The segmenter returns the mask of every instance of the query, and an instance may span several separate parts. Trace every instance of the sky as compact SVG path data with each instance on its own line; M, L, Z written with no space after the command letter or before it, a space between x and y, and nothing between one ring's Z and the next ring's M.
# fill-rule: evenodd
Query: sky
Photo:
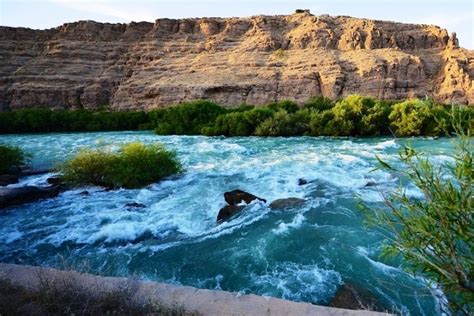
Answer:
M93 20L101 22L120 23L127 23L133 21L153 21L158 18L215 17L249 16L263 14L267 15L282 14L290 14L296 9L310 9L313 14L345 15L364 18L402 22L439 25L450 32L456 32L460 41L460 45L474 50L474 0L312 0L242 0L123 0L0 0L0 25L4 26L25 27L40 29L55 27L65 23L81 20Z

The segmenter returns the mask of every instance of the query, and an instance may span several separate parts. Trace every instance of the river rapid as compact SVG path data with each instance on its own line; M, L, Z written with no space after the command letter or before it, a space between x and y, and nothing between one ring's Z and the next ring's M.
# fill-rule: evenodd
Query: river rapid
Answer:
M440 314L438 301L427 283L404 272L400 260L380 258L379 253L383 238L376 228L366 228L357 205L358 198L372 206L381 206L382 196L395 189L401 181L387 171L372 171L377 164L375 154L397 166L398 151L406 142L432 155L432 159L441 163L448 161L452 147L448 139L413 138L401 140L389 138L314 138L310 137L280 138L233 138L190 136L157 136L149 132L112 132L108 133L82 133L11 135L0 136L0 142L20 146L33 155L32 164L39 167L50 166L62 161L84 146L93 147L137 141L148 143L159 142L176 151L185 168L184 173L141 189L106 191L95 186L64 192L58 197L8 209L0 213L0 262L80 269L97 274L115 276L135 276L145 279L205 288L257 294L324 305L329 303L344 282L367 290L389 310L400 314L423 315ZM308 201L302 206L280 211L271 211L266 203L252 203L239 215L220 225L216 225L217 212L225 205L223 192L239 188L270 201L290 197L304 198ZM45 185L50 174L26 178L14 186L29 184ZM417 198L421 192L409 185L407 191ZM144 204L145 208L133 208L124 206L133 202ZM300 177L308 181L306 185L297 184ZM89 195L81 194L86 189Z

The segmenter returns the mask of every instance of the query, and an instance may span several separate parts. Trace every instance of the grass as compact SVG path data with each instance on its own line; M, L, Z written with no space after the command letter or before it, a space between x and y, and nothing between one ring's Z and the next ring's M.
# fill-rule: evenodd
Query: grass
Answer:
M140 303L131 299L135 295L136 284L130 282L115 289L104 290L94 286L83 286L72 274L65 278L59 278L49 279L39 274L39 288L35 290L23 288L7 280L0 280L0 315L73 315L167 315L171 316L192 315L179 306L165 307L157 301L146 300Z
M73 157L58 167L58 171L62 173L64 181L70 185L74 186L89 185L97 185L109 188L138 188L160 180L165 177L178 173L182 171L182 167L174 152L166 150L162 145L158 144L146 145L142 143L136 142L127 144L121 146L118 151L114 151L110 148L92 149L83 149Z

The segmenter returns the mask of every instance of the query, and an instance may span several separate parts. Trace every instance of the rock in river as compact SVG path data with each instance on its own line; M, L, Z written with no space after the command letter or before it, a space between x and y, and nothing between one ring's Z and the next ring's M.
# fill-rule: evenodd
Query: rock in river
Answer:
M359 287L354 284L343 284L341 288L337 292L335 296L331 301L329 306L334 307L355 310L366 310L377 311L382 312L387 310L381 303L377 298L376 298L367 290Z
M221 209L218 214L217 219L217 223L220 223L225 220L229 218L235 214L241 211L244 207L244 206L231 205L227 205Z
M305 185L309 182L307 180L303 178L299 178L298 181L298 185L300 186Z
M291 198L278 199L272 202L269 206L272 210L281 209L298 206L303 204L307 201L305 199L290 197Z
M225 192L224 194L224 198L226 202L230 205L237 205L243 202L247 203L248 204L255 200L259 200L265 203L266 203L266 200L241 190L236 190Z
M62 185L64 184L64 180L60 177L58 176L54 176L56 177L51 177L47 179L47 183L53 185Z
M42 199L54 197L58 195L60 190L56 187L43 188L32 186L23 186L25 187L11 188L4 188L0 189L0 209L10 206L15 205L19 205L27 203L36 201Z
M19 182L19 179L17 175L14 175L6 174L4 175L0 175L0 186L6 186L10 184L14 184Z
M224 198L228 205L224 206L219 212L217 218L217 223L220 223L225 220L229 218L235 214L241 211L244 207L243 205L238 205L243 202L248 204L255 200L258 200L266 203L266 200L258 197L254 195L238 189L224 193Z
M141 203L134 202L130 202L130 203L125 204L125 207L130 208L144 208L147 206Z

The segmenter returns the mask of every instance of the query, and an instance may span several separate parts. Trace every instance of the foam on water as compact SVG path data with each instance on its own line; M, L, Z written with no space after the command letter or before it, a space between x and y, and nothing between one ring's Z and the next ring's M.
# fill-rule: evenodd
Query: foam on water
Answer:
M341 276L335 271L322 269L315 265L304 265L292 263L282 263L276 265L265 274L257 275L252 275L252 281L259 290L260 295L276 296L295 301L304 301L318 304L327 303L330 297L334 295L337 289L338 285L342 283Z
M305 217L301 214L297 214L293 219L291 222L287 223L283 222L279 223L278 227L275 229L272 230L278 235L279 234L283 234L288 232L290 228L296 228L300 227L303 223L305 219Z
M343 139L299 137L295 138L212 138L196 136L156 136L147 132L121 132L0 136L0 141L14 145L20 145L34 154L33 164L37 166L59 162L84 146L116 145L138 140L147 143L160 142L177 153L185 168L184 173L141 189L108 191L95 187L83 188L62 193L56 198L9 209L1 214L0 237L0 261L59 266L58 254L77 264L85 260L94 272L112 275L139 275L144 278L196 286L273 296L327 305L342 282L348 280L366 285L380 300L417 315L421 308L436 313L436 301L429 295L414 298L408 287L427 288L422 283L399 269L397 264L378 261L380 235L363 226L361 214L357 210L355 196L369 203L381 203L384 195L398 187L399 181L395 175L385 171L372 171L377 164L375 154L397 165L397 152L405 141L384 138L368 139ZM239 215L219 225L215 222L219 209L225 205L222 193L239 188L266 199L267 203L255 202L245 207ZM414 139L412 144L435 152L440 163L448 162L449 142L441 140ZM307 202L301 206L281 211L272 211L268 206L271 201L289 197L305 198ZM45 185L50 174L25 178L19 185ZM402 290L389 286L395 277L408 286ZM421 197L416 187L408 186L410 196ZM144 208L125 207L132 202L144 204ZM298 185L299 178L307 179L308 185ZM89 195L79 194L85 190L89 191Z

